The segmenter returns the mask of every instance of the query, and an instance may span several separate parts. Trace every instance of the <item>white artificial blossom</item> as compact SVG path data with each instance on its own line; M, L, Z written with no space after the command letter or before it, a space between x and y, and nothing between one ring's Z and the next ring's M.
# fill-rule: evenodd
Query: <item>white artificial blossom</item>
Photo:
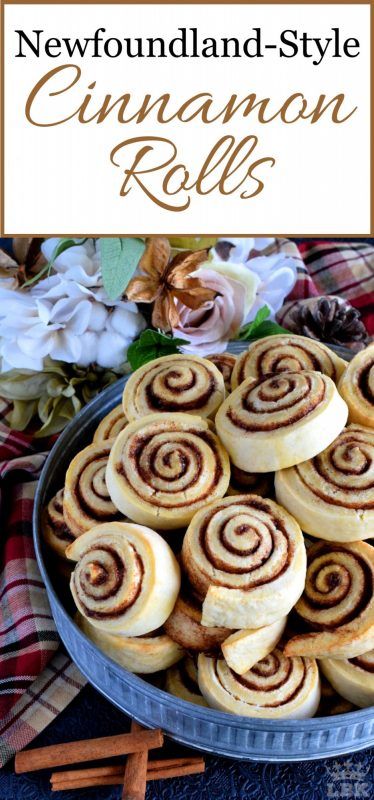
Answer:
M128 347L145 327L145 321L135 303L120 299L112 301L105 292L102 281L99 244L90 239L83 244L69 249L59 255L54 264L54 274L32 286L30 290L0 288L0 345L3 372L13 368L43 370L44 359L48 356L53 359L84 366L95 363L104 368L118 369L125 361ZM47 239L42 246L43 253L49 261L59 240Z
M258 310L266 304L270 310L270 318L274 319L277 312L283 304L285 297L289 294L296 282L297 276L297 268L296 261L291 257L278 253L270 255L256 255L273 243L275 239L257 238L235 238L222 240L229 243L231 247L227 260L220 257L216 250L213 250L214 262L214 269L239 280L243 269L251 274L254 290L251 303L247 307L243 324L254 319Z

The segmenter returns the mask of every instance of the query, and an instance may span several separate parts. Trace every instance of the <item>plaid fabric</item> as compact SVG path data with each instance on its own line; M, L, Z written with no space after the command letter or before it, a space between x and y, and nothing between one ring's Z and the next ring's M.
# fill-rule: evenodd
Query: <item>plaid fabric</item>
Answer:
M78 687L73 693L72 686L59 694L58 687L69 678L72 668L70 660L64 657L63 672L57 668L51 672L50 681L46 677L45 668L59 646L59 639L50 610L46 593L37 565L33 546L31 521L34 495L37 479L46 457L46 452L38 452L29 435L12 431L2 421L10 408L7 404L0 400L0 515L2 535L1 542L0 605L0 764L5 763L10 754L21 747L41 730L40 725L43 718L46 724L66 705L84 683L77 670L74 679ZM40 685L48 688L48 692L54 700L49 717L40 713ZM32 699L34 695L37 700L34 705Z
M77 695L86 682L68 656L59 651L35 681L27 687L22 696L7 715L0 721L0 767L27 745L56 718Z
M296 300L314 296L327 295L337 295L347 300L360 311L364 323L369 333L374 335L374 248L373 244L358 241L342 242L330 240L306 240L298 245L300 256L302 261L298 270L298 280L288 300Z

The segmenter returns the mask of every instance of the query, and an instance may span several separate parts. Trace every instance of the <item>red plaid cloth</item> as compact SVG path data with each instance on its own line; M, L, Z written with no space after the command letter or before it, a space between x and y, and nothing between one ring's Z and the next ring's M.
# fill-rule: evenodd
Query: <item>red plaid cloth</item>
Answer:
M370 335L374 335L374 245L357 240L350 242L342 242L330 240L306 240L298 245L287 240L278 240L277 249L290 254L298 259L298 279L295 286L287 300L298 300L321 295L337 295L347 300L360 311L364 323Z
M2 535L1 540L0 606L0 764L1 766L14 752L24 746L40 731L40 690L34 683L38 676L45 674L45 668L59 646L59 639L51 613L46 593L37 565L33 546L31 521L35 488L40 471L44 463L47 453L38 451L29 435L12 431L2 421L10 407L0 400L0 514ZM42 681L43 691L53 695L52 683L70 680L75 681L77 688L75 692L65 690L63 694L68 703L84 683L77 670L75 675L69 658L63 656L63 663L50 672L50 682ZM48 708L56 708L55 716L61 709L61 693Z

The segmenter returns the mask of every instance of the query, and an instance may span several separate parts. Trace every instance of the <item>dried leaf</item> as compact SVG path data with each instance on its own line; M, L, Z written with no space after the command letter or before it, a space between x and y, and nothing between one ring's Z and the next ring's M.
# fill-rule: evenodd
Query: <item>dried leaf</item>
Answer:
M31 245L33 241L33 237L26 238L22 237L14 237L12 245L13 252L18 263L21 265L26 263L27 258Z
M0 268L4 271L4 275L12 276L17 274L18 270L18 265L16 261L4 250L0 249Z
M139 263L139 268L152 278L159 279L164 273L168 266L171 251L168 239L164 237L152 237L146 240L146 249Z
M126 293L129 300L133 300L137 302L143 302L148 303L153 302L157 294L159 286L157 281L141 276L137 276L131 280L127 288Z

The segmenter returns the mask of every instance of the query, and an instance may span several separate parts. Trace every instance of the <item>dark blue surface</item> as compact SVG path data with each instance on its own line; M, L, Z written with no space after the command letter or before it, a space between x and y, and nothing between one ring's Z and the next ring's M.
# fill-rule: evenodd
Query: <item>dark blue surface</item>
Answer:
M371 799L374 795L373 750L347 757L317 762L304 762L292 765L282 764L252 764L208 757L206 773L202 775L152 783L147 790L147 800L246 800L332 800L346 798L361 800ZM115 734L126 731L129 725L128 719L90 687L86 687L71 705L34 741L33 746L44 745L76 739ZM26 776L15 776L12 763L0 772L0 800L95 800L119 800L121 794L120 787L105 787L71 792L51 793L49 787L49 773L33 773ZM168 746L168 755L182 755L186 750L171 743Z

